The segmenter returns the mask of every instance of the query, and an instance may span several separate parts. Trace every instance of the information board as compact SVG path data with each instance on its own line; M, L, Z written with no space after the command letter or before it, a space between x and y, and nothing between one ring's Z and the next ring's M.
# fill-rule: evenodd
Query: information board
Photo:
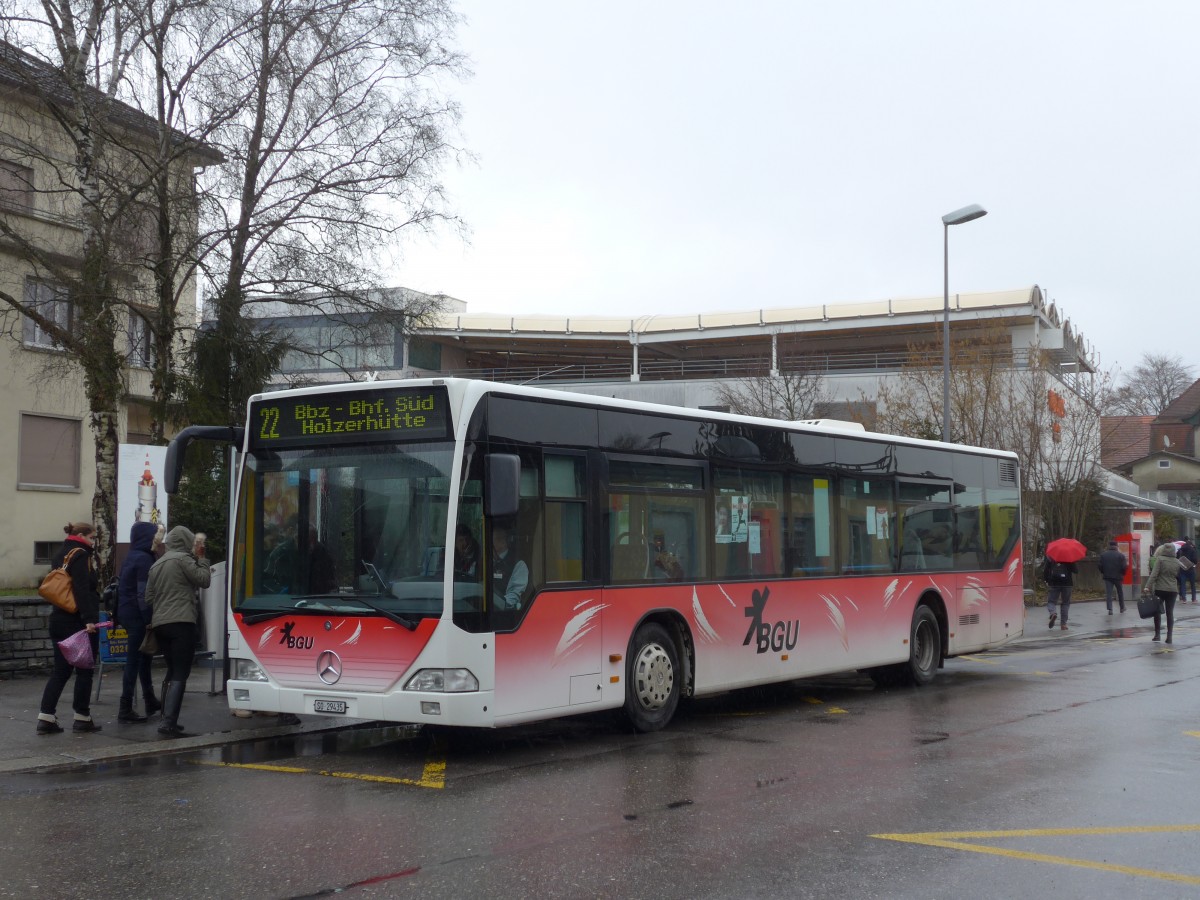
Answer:
M124 628L117 627L99 629L99 661L106 664L122 664L126 662L128 651L128 633Z
M249 444L251 450L335 444L443 439L450 437L450 421L447 392L444 387L365 387L360 390L271 397L256 402L250 407Z

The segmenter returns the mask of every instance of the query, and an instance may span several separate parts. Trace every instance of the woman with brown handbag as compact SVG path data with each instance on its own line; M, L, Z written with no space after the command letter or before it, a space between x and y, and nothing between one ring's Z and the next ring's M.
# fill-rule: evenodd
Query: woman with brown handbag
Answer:
M101 730L101 726L95 723L90 712L90 699L93 676L93 668L75 668L67 660L57 643L85 629L89 632L94 659L98 656L98 633L96 624L100 616L100 599L98 591L98 577L93 564L94 549L91 539L94 529L90 522L75 522L63 527L67 536L62 547L53 559L53 568L59 568L67 561L66 569L71 578L76 610L73 614L53 606L49 619L49 634L54 647L54 667L43 693L37 725L37 733L46 735L60 733L64 730L57 720L56 712L58 701L73 673L76 677L73 699L74 720L72 729L76 732L93 732Z

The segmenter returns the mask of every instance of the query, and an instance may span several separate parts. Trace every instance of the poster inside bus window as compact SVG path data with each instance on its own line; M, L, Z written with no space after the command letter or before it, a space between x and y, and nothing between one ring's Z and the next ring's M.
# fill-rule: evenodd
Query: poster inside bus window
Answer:
M316 445L442 439L450 438L450 421L447 391L442 387L378 387L359 390L267 398L252 404L250 420L250 449Z

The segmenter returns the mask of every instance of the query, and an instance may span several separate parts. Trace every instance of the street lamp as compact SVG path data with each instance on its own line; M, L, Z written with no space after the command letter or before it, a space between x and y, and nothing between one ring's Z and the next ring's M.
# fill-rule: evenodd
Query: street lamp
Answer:
M950 354L948 260L948 226L965 223L986 215L987 211L975 203L942 216L944 228L944 304L943 327L943 409L942 440L947 442L950 438Z

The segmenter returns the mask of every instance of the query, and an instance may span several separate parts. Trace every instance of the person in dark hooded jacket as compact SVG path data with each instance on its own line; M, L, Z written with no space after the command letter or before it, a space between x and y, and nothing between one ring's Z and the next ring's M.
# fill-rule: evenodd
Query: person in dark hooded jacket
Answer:
M142 723L162 707L154 692L151 672L152 657L138 651L152 619L152 610L145 601L145 592L149 571L156 560L152 548L159 525L149 522L135 522L131 528L129 553L125 559L119 575L117 618L128 634L128 646L118 716L119 723ZM139 677L145 702L146 715L140 715L134 707L134 693Z

